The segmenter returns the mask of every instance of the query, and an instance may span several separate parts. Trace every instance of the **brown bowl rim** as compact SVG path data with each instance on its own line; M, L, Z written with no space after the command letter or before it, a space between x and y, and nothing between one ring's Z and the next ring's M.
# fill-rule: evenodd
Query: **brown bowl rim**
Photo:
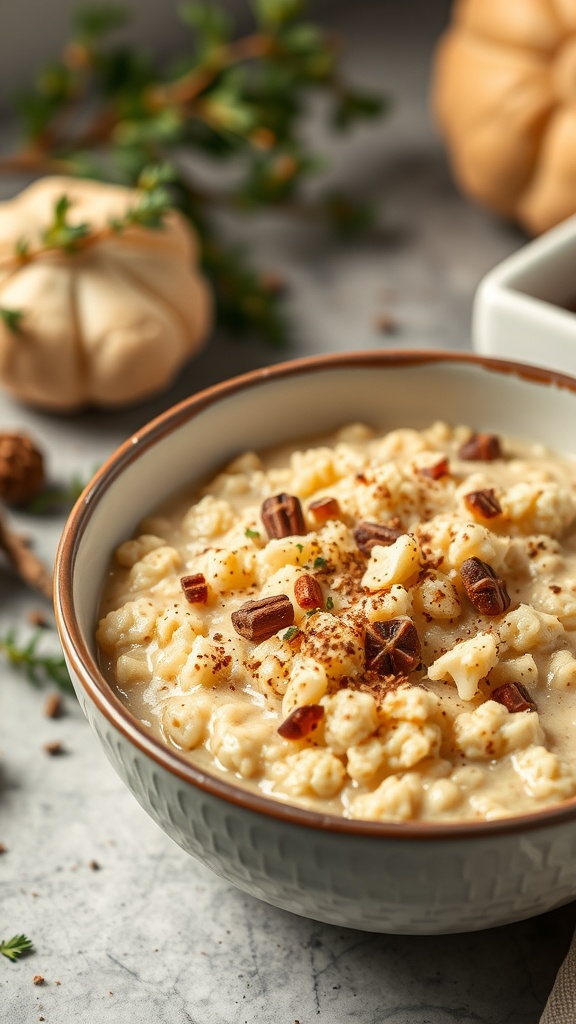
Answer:
M76 555L96 504L124 469L144 451L215 402L268 381L324 371L331 368L396 367L444 363L469 364L502 374L507 374L539 384L552 385L576 393L576 378L540 367L463 352L431 349L389 349L385 351L362 351L314 356L290 360L253 370L207 388L179 402L149 422L119 446L96 473L73 508L62 533L55 562L54 602L57 626L64 651L75 674L86 695L108 722L142 753L182 781L241 808L291 825L356 836L404 840L446 841L452 839L470 839L511 834L563 824L576 818L576 797L545 809L517 816L489 821L433 822L387 822L350 819L303 808L256 793L200 769L152 736L113 692L84 642L74 613L72 590Z

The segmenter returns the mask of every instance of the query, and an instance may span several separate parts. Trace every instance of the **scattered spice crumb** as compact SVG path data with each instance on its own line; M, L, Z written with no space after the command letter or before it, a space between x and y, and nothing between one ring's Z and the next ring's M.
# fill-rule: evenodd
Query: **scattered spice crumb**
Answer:
M374 328L380 333L388 335L398 334L399 328L398 322L388 313L384 312L377 315L373 323Z
M95 871L100 870L100 866L99 862L94 859L90 861L89 860L88 866L91 870Z
M47 695L44 705L43 714L47 717L53 719L60 717L62 710L62 699L59 693L53 692Z
M8 849L5 844L0 842L0 855L4 854L8 852Z
M44 984L45 979L42 975L38 974L33 977L33 984L38 986Z
M61 981L59 980L55 980L55 985L59 986L61 985Z
M39 1016L39 1021L43 1021L45 1020L44 1016Z
M59 756L65 753L65 749L61 741L55 740L56 741L51 741L44 744L43 747L44 752L50 756Z
M43 629L48 627L48 619L45 613L39 609L32 609L28 612L27 617L28 623L34 627Z

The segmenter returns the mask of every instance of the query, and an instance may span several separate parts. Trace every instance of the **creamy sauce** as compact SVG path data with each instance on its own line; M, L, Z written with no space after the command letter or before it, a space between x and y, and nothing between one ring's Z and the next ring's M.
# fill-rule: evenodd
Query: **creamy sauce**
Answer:
M380 437L367 427L355 424L309 447L241 456L197 494L182 492L142 523L136 536L118 548L101 603L98 639L103 670L128 707L158 738L204 769L287 802L345 816L381 820L483 820L522 813L570 799L576 792L576 466L569 460L511 439L500 439L502 452L478 450L488 458L466 458L470 428L434 424L425 431L399 430ZM264 500L284 494L279 509L261 519ZM294 507L302 509L303 523L295 533ZM250 601L264 601L264 613L245 605ZM292 617L276 624L279 605ZM260 634L268 615L277 629Z

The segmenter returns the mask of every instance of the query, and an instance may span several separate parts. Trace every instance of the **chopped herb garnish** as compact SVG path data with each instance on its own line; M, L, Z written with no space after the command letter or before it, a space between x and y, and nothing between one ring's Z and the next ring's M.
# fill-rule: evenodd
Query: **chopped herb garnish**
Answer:
M333 610L334 606L334 602L332 597L330 596L329 595L326 601L326 609L329 611Z
M70 481L62 485L43 490L27 504L26 511L35 515L41 515L63 509L71 508L76 502L92 477L100 467L96 464L88 477L76 472L71 476Z
M260 533L259 531L248 528L247 527L245 531L245 535L247 538L256 539L260 539Z
M321 611L321 609L319 608L314 608L306 612L306 618L309 618L314 615Z
M21 327L20 323L24 314L22 310L5 308L0 306L0 318L4 323L9 331L16 334L21 333Z
M26 953L30 952L33 948L33 943L23 934L19 934L8 940L4 940L0 941L0 953L13 962Z
M294 638L299 631L297 626L290 626L282 636L282 640L289 641Z
M301 543L297 543L296 546L301 554L304 548L304 547Z
M325 558L321 556L317 556L314 561L313 566L314 569L325 569L327 566L327 562Z
M0 653L15 667L24 671L27 678L33 685L40 686L49 681L53 682L62 690L73 692L73 688L63 655L43 654L37 653L37 647L44 633L43 629L38 629L32 636L29 641L22 646L18 646L15 630L9 630L4 636L0 636Z

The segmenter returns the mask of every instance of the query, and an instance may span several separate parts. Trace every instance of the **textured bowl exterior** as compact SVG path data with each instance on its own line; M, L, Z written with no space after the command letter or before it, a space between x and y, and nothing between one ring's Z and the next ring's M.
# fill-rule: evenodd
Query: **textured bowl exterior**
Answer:
M97 665L93 635L97 609L96 584L118 539L125 535L131 514L134 523L170 491L169 453L177 457L205 427L202 410L217 414L221 430L211 441L222 457L208 456L212 469L230 456L230 431L240 447L248 447L262 409L292 407L295 395L303 393L302 415L312 394L321 395L320 412L311 416L310 433L333 426L335 400L371 418L387 393L392 406L402 388L406 423L421 425L431 419L439 395L443 403L455 388L453 407L470 412L472 423L569 447L576 413L576 381L537 371L460 356L421 354L340 357L309 361L251 375L185 403L127 442L99 473L74 510L62 540L57 563L56 610L62 642L81 705L112 765L146 811L180 846L241 889L276 906L324 922L377 932L429 934L475 930L520 920L570 901L576 894L576 800L537 814L499 821L442 825L349 821L302 810L245 791L201 772L180 756L154 740L129 713L102 678ZM275 420L269 433L295 434L293 421L278 428ZM400 425L395 407L389 414ZM252 422L244 422L249 407Z

